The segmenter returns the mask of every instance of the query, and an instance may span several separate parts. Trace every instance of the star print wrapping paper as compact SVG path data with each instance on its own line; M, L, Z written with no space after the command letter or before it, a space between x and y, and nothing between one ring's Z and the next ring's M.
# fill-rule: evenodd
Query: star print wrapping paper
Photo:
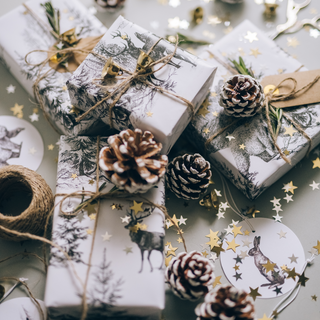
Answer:
M301 67L301 63L294 59L280 48L261 31L248 21L244 21L229 34L214 45L208 47L201 55L205 60L218 68L208 101L200 108L198 113L187 128L186 133L190 141L198 147L206 155L207 159L239 188L249 199L253 200L299 162L306 154L309 144L307 140L298 132L294 126L283 117L281 129L278 137L277 142L283 152L291 161L292 165L287 164L279 155L268 132L267 124L264 112L250 118L245 118L236 124L230 127L214 139L205 147L206 140L216 132L230 124L235 119L226 115L223 108L218 104L220 91L224 82L231 76L230 72L213 58L213 54L228 64L228 58L236 59L240 56L244 59L246 66L252 68L256 77L260 80L269 75L294 72ZM320 142L320 104L313 104L285 110L292 119L297 122L312 140L312 149Z
M232 285L245 290L254 298L271 298L279 296L288 292L294 288L301 274L305 260L304 250L298 237L286 226L271 219L262 218L248 219L250 226L245 220L234 226L232 233L227 235L223 245L224 251L220 256L222 268L226 276ZM252 226L255 232L252 232L250 225Z
M39 67L27 65L24 58L26 54L34 50L48 50L56 42L55 38L28 13L25 8L21 5L0 18L0 28L5 31L0 33L0 61L5 65L31 96L35 96L32 87L37 77ZM45 110L49 117L53 126L62 133L67 134L81 135L94 134L93 127L98 132L101 122L89 116L80 124L75 121L76 116L82 112L72 106L65 86L66 82L71 76L71 72L61 73L52 70L48 77L40 81L38 86L41 98L45 106ZM60 19L61 33L75 27L82 28L81 37L95 36L105 33L106 29L96 17L89 13L86 7L76 0L52 0L53 7L60 10ZM48 22L43 9L40 4L46 2L41 0L26 1L26 3L50 29ZM34 53L27 59L33 63L39 63L47 57L47 53ZM41 73L44 74L50 67L46 66ZM13 88L9 88L11 93ZM16 116L22 115L18 113Z
M52 240L63 248L71 258L71 263L67 262L63 254L53 247L51 251L45 295L45 303L52 319L60 319L67 315L72 319L79 319L82 310L81 297L83 292L80 284L71 269L70 263L83 282L86 276L92 242L94 242L93 252L87 290L87 301L89 306L88 319L97 316L120 316L124 318L131 316L157 316L164 307L164 215L160 210L147 205L136 194L130 199L101 200L98 215L98 203L92 203L88 205L74 217L68 218L60 214L59 206L55 207L52 232ZM61 136L57 176L56 193L66 194L79 190L96 191L96 171L97 137L81 137ZM156 186L142 196L155 204L164 204L165 194L163 180ZM67 212L72 212L81 202L80 198L68 198L63 204L62 209ZM108 181L101 170L99 180L99 187L106 183L100 192L108 192L114 185ZM100 148L107 146L107 138L100 138ZM97 219L96 234L93 238L96 219ZM62 197L56 197L56 204L60 201Z
M167 93L161 93L151 85L156 85L188 100L193 103L196 112L207 95L214 78L216 67L210 65L201 59L183 50L178 47L176 54L168 64L160 70L151 75L147 79L151 86L139 81L133 81L128 89L121 97L112 110L113 125L118 130L137 128L144 130L150 130L154 135L156 140L163 145L162 153L167 154L191 119L193 114L190 106ZM93 50L95 52L108 58L112 57L115 63L132 72L134 71L141 51L147 53L152 46L159 38L150 32L130 22L119 16L104 36ZM101 78L101 74L106 61L90 53L75 72L67 84L72 104L83 111L87 111L106 96L105 89L100 87L103 83L98 80L98 85L92 80ZM156 61L174 52L174 45L163 39L155 47L149 56ZM109 126L110 122L109 106L113 100L109 99L100 104L97 108L90 112L95 118L99 118ZM103 85L115 85L124 79L110 80ZM160 69L161 64L153 66L154 70Z

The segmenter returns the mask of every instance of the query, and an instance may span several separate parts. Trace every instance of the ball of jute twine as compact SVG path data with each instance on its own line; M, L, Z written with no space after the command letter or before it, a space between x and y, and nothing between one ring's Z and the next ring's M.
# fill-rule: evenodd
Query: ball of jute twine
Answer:
M39 174L32 170L22 166L16 165L11 165L0 168L0 203L12 194L19 196L22 192L30 192L32 197L31 203L28 208L18 215L14 216L5 215L0 212L0 225L8 229L17 231L21 233L39 234L45 227L47 217L51 210L54 204L54 197L50 188L44 179ZM4 230L0 229L0 238L15 241L27 240L29 238L26 237L10 234Z

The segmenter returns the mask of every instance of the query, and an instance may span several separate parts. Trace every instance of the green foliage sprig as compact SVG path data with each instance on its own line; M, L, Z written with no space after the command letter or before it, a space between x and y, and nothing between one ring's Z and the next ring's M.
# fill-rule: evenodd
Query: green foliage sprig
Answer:
M60 36L60 12L59 10L54 8L50 0L41 5L45 10L46 15L48 19L48 21L54 32L59 36Z

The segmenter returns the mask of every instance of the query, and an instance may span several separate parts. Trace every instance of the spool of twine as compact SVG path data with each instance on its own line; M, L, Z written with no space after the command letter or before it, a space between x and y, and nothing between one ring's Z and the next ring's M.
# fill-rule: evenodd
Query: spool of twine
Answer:
M47 217L51 210L54 204L54 197L50 188L44 179L39 174L32 170L18 165L11 165L0 168L0 203L12 195L19 196L21 193L26 192L30 193L32 197L30 204L24 211L17 215L13 216L7 215L0 213L0 225L5 228L22 233L27 233L36 235L41 233L44 229ZM9 233L2 229L0 229L0 238L15 241L27 240L28 238L21 235L14 235Z

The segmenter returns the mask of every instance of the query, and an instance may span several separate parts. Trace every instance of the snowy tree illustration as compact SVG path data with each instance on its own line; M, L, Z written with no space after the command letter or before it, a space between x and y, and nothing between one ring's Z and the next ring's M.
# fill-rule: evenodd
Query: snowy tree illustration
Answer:
M106 248L104 248L102 261L98 267L97 265L95 272L93 272L94 284L91 291L89 291L88 298L88 302L90 305L89 313L88 315L91 320L99 319L103 316L112 316L112 317L117 316L117 317L123 315L123 311L114 311L113 309L114 305L121 296L120 294L122 286L124 282L121 278L117 280L114 280L114 273L111 269L111 262L107 262L107 253Z
M68 254L72 261L79 263L83 263L81 256L82 256L83 252L79 250L80 242L87 239L86 227L81 226L81 224L77 218L78 217L73 217L63 216L63 220L58 226L56 230L53 234L53 240ZM66 258L62 252L53 246L51 250L50 265L66 264Z

